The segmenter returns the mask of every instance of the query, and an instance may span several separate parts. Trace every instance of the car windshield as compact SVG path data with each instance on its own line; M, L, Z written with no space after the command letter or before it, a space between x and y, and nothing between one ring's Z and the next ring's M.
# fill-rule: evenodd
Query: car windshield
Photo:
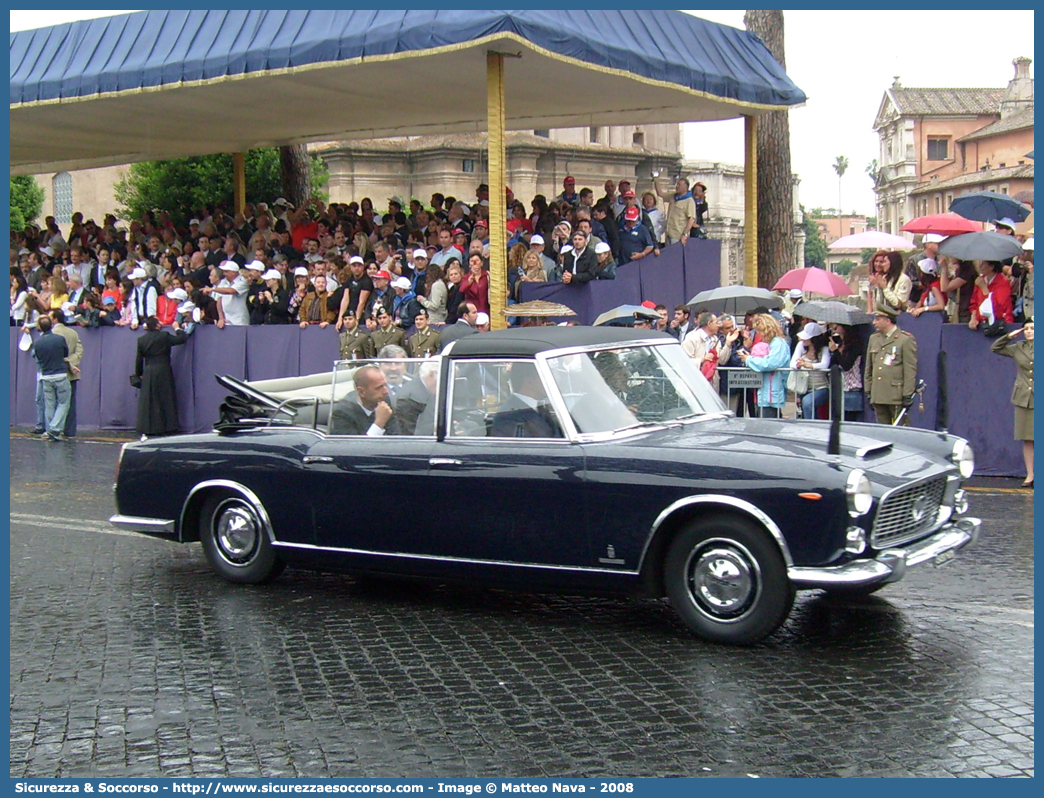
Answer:
M578 431L587 434L613 431L726 410L716 391L712 388L682 349L675 344L618 348L552 357L547 361L554 379Z

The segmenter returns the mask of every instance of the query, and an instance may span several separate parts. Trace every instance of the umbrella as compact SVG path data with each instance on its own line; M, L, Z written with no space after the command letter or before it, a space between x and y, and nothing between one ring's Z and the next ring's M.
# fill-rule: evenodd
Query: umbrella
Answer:
M728 313L734 315L743 315L759 307L780 309L783 305L781 298L767 289L737 285L731 285L703 291L691 298L687 304L694 306L699 310Z
M1032 150L1027 153L1026 153L1025 157L1032 159L1034 159L1034 150Z
M941 213L915 218L902 227L902 231L918 234L935 234L945 236L957 235L965 233L982 231L981 225L956 213Z
M880 231L869 230L864 232L839 238L828 245L828 249L871 249L898 250L908 250L916 248L913 244L905 238Z
M816 267L806 267L793 269L784 274L773 286L773 290L794 289L799 289L804 292L821 294L829 296L851 295L853 292L846 282L839 276Z
M638 305L629 305L625 304L602 313L595 320L593 326L615 325L620 326L631 326L636 315L653 320L660 319L659 314L654 310Z
M535 300L508 306L501 311L505 316L534 317L546 317L573 316L577 315L570 307L561 304L540 300Z
M1033 212L1031 208L1009 196L989 191L980 191L958 196L951 204L949 210L969 219L986 222L1007 217L1017 222L1023 221Z
M814 321L825 323L837 323L849 326L868 323L872 320L872 316L859 308L842 302L834 301L810 301L799 303L794 309L795 314Z
M1033 189L1025 189L1012 195L1014 199L1032 208L1034 204L1034 193Z
M980 260L999 261L1018 256L1023 250L1021 244L1012 236L991 232L976 232L949 237L939 245L939 253L962 260Z

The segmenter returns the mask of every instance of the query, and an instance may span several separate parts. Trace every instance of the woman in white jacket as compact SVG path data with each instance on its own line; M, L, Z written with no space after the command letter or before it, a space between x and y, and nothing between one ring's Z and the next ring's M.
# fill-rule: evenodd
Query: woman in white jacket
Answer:
M797 335L798 341L791 359L790 368L798 372L805 370L808 376L808 390L799 397L802 417L806 419L815 419L817 409L826 405L829 398L829 371L831 360L831 352L828 345L828 333L817 322L808 322Z

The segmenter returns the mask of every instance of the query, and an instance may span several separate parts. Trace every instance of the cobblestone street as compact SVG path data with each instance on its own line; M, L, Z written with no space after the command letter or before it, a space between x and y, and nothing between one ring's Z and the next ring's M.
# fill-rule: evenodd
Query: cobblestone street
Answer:
M505 776L1033 776L1033 496L1009 480L973 480L971 513L984 519L981 544L943 567L920 567L872 598L844 601L801 592L789 623L765 643L748 649L709 645L688 634L665 604L511 593L492 590L375 581L289 570L268 587L233 586L211 573L198 544L184 546L117 531L108 524L118 443L84 441L59 445L11 437L10 775L14 777L155 776Z

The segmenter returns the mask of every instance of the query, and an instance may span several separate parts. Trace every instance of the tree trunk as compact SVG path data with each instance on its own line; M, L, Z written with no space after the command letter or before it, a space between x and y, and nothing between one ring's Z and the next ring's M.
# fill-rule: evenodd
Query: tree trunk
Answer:
M311 160L305 144L280 146L280 164L283 189L283 196L296 207L300 207L311 199Z
M759 117L757 142L758 238L758 280L760 286L769 287L785 272L795 267L793 193L788 110L767 113ZM747 10L744 16L744 24L747 30L755 34L762 40L779 63L785 67L783 12L774 10Z

